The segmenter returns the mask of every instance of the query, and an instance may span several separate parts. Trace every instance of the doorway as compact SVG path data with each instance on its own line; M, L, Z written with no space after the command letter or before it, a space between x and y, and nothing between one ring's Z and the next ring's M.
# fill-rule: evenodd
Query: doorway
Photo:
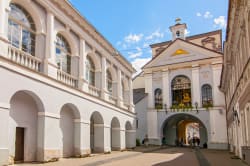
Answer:
M18 127L16 127L16 134L15 149L15 156L14 161L16 162L20 162L24 161L24 128Z

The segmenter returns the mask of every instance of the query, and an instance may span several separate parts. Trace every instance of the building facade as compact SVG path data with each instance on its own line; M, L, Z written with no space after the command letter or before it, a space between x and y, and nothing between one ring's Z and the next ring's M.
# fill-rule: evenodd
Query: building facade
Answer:
M135 110L137 114L137 137L141 142L145 137L149 137L149 143L159 145L165 143L169 145L183 144L188 145L193 144L192 140L199 140L199 146L203 146L212 149L227 149L228 145L227 139L226 120L226 115L224 97L223 93L219 89L221 72L223 59L221 45L221 32L220 30L192 36L188 37L185 36L186 24L180 23L180 19L176 19L176 24L170 27L172 34L172 40L166 42L158 43L151 45L152 51L152 60L147 63L142 69L142 73L133 79L134 96Z
M228 18L226 40L224 46L224 57L223 70L221 80L221 89L225 94L227 113L227 122L229 142L231 151L241 158L246 161L250 164L250 152L249 148L250 144L250 80L250 37L250 2L246 0L237 1L235 0L230 0L229 3Z
M15 161L45 161L54 160L62 157L85 156L93 152L109 152L113 150L119 150L135 147L135 117L132 90L132 76L135 70L90 23L76 11L67 0L0 0L0 71L1 75L0 82L1 91L0 96L0 165L11 163Z

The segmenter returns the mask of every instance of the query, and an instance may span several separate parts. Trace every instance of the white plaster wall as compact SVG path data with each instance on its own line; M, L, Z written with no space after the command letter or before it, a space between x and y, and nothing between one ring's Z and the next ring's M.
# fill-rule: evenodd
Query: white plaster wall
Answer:
M37 143L37 118L38 110L34 100L29 96L26 94L22 92L23 93L18 93L12 98L11 103L10 113L9 126L9 146L10 154L11 156L15 156L15 151L16 131L16 127L20 127L25 128L24 135L24 161L35 161L36 159Z
M145 83L144 76L142 75L140 75L136 77L133 81L133 89L144 88L145 88Z
M138 127L136 131L136 138L138 138L142 143L142 141L145 137L145 136L147 133L147 124L148 126L147 121L147 102L148 98L146 97L140 101L135 105L135 109L137 114L138 123Z
M210 119L211 132L212 136L211 138L211 142L218 143L228 143L227 137L226 118L226 112L222 107L220 110L214 109L216 110L209 110L210 116L211 121Z

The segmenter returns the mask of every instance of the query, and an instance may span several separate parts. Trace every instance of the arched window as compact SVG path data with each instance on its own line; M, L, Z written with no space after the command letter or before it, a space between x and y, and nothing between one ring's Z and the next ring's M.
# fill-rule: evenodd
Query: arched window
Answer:
M155 90L154 97L155 95L155 108L158 109L162 109L163 108L162 99L162 90L158 88Z
M122 94L121 95L124 101L125 99L125 89L124 82L122 80L121 87L121 92Z
M109 70L107 70L106 73L106 81L107 89L109 93L112 93L112 78L111 74Z
M185 76L176 76L172 81L171 87L172 89L172 105L179 106L191 106L191 101L192 103L191 96L191 83L189 79Z
M57 64L59 69L65 72L70 73L71 71L71 51L69 45L67 41L61 34L57 34L56 39L56 43L55 41L56 47L56 62Z
M32 55L33 56L35 56L35 34L36 30L34 22L32 18L28 12L23 8L20 6L16 4L11 3L10 6L10 10L8 22L8 39L12 46L13 46L23 51Z
M202 105L205 107L211 107L213 105L212 92L212 87L210 85L206 84L202 86Z
M180 36L180 31L176 31L176 37L179 38Z
M87 56L86 61L85 63L86 67L85 77L89 84L93 86L95 86L95 68L94 64L92 60L89 56Z

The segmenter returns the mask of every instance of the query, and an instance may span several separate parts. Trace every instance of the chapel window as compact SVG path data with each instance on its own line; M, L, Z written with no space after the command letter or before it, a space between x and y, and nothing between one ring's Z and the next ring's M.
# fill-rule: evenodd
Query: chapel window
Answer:
M192 105L191 94L191 83L189 79L185 76L176 76L172 81L171 87L172 91L172 105L175 106L190 106Z

